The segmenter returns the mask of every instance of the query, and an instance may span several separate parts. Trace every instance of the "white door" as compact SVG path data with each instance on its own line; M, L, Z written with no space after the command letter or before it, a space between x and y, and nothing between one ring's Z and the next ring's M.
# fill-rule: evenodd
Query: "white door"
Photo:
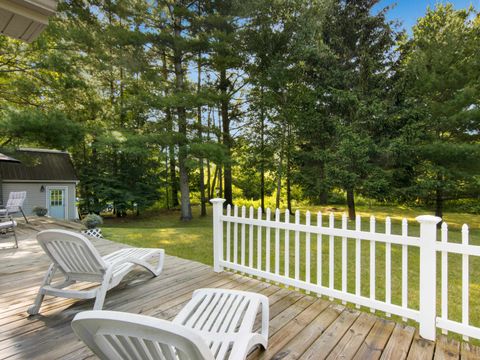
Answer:
M50 216L54 218L65 219L66 201L66 192L64 188L49 188L47 194L48 198L47 200L48 208L48 212Z

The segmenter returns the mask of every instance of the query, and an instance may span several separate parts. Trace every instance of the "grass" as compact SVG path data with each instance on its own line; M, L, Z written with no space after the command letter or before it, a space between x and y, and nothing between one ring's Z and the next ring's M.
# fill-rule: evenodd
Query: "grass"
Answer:
M106 219L102 229L106 238L136 246L164 248L168 254L213 265L213 257L211 207L207 217L200 218L198 213L199 209L194 206L194 220L187 222L179 221L179 211L166 211L139 217L132 217L120 219ZM424 209L380 206L364 207L360 206L357 210L362 217L362 230L369 230L369 216L373 214L377 217L376 232L385 232L385 217L390 216L392 220L392 233L401 234L401 219L405 216L409 221L409 235L418 236L419 227L414 218L419 215L432 213ZM460 255L449 255L449 318L460 322L462 317L461 281L462 259ZM480 245L480 217L462 213L447 213L444 218L449 226L449 241L461 242L461 225L466 222L470 227L470 244ZM480 327L480 259L470 256L470 324ZM418 249L410 247L408 251L408 303L409 307L417 309L419 300L419 258ZM392 274L392 303L401 304L401 293L402 275L401 271L402 247L398 245L392 245ZM385 245L378 243L375 250L376 275L375 280L375 297L380 300L385 300ZM361 262L361 294L368 297L370 293L370 249L369 242L363 240ZM355 239L347 239L347 287L349 292L355 292ZM334 288L341 289L341 238L334 238ZM328 287L329 279L328 257L329 253L329 238L325 235L322 239L322 284ZM305 279L305 234L300 236L300 278ZM295 238L294 233L290 232L289 248L290 258L289 275L294 277L294 248ZM284 273L283 261L285 250L284 236L283 231L280 240L280 272ZM316 255L311 256L311 282L317 282L316 276L317 270ZM336 218L335 227L341 227L341 215L347 209L336 206L335 212ZM312 224L315 224L316 218L313 213L319 211L327 213L330 207L309 208L312 213ZM257 266L256 241L258 232L254 228L253 266ZM248 249L250 230L248 225L245 229L246 249L246 264L249 260ZM311 253L316 254L317 239L315 235L311 235ZM437 256L437 272L440 279L440 254ZM271 248L274 249L275 233L271 231ZM265 254L262 253L262 267L265 267ZM272 255L270 269L274 270L274 259ZM306 209L300 209L302 213L301 223L305 220L303 216ZM355 224L349 221L348 228L353 229ZM440 300L440 282L437 285L438 296ZM440 301L437 302L437 310L440 314ZM240 249L241 236L239 232L238 240ZM261 236L265 243L265 230ZM233 250L233 225L232 227L232 246ZM324 225L329 221L324 217ZM295 221L292 215L290 221Z

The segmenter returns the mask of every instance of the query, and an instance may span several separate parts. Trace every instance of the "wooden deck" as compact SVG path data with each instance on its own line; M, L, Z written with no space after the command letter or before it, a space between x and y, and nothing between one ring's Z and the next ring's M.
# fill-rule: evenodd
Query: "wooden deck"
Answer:
M378 318L369 313L356 311L314 296L309 296L254 279L226 272L215 274L210 266L167 255L163 273L157 278L152 279L147 273L140 270L132 272L119 286L108 293L104 309L145 314L165 319L172 319L190 298L195 289L203 287L217 287L246 290L266 294L270 300L270 332L268 351L255 350L248 359L433 359L471 359L480 358L479 348L440 337L436 343L420 339L415 328ZM41 309L41 315L28 318L25 310L32 302L49 262L34 239L35 232L42 229L64 227L77 228L76 224L51 221L32 221L30 225L19 225L20 248L15 250L0 250L0 359L95 359L94 355L76 338L70 326L71 320L78 312L92 308L93 301L81 301L47 297ZM126 245L103 240L95 240L94 244L103 255ZM1 240L0 247L5 245Z

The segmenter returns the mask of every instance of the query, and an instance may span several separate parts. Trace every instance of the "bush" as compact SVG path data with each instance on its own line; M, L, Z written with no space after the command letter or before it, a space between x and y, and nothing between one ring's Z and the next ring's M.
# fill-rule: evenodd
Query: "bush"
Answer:
M93 229L97 227L99 225L103 223L103 221L102 217L96 214L88 214L82 219L82 223L89 229Z
M44 216L46 215L48 211L45 207L39 206L35 206L32 210L33 213L38 216Z

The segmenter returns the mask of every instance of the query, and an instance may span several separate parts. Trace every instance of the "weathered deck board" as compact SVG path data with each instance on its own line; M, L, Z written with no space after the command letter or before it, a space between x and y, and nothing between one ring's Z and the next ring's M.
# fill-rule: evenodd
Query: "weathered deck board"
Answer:
M329 360L351 359L356 353L369 333L375 323L375 316L369 313L363 312L359 316L332 351L327 358Z
M120 285L108 293L104 308L110 310L133 312L171 320L189 300L194 290L203 287L218 287L251 291L261 293L270 298L270 333L268 351L255 349L247 359L376 359L434 359L453 358L472 359L479 358L480 348L471 345L440 337L437 343L426 341L420 338L414 328L382 319L368 313L357 311L312 295L303 294L252 278L226 272L217 274L209 266L188 260L167 256L163 273L157 278L151 278L147 272L137 270L128 275ZM60 227L79 230L79 224L60 222L49 219L33 219L29 225L21 224L18 229L20 248L0 250L0 359L95 359L94 355L76 338L71 329L70 322L78 312L92 308L93 302L47 297L42 306L40 315L28 317L25 310L32 303L39 285L48 266L48 260L34 239L35 233L40 230ZM102 255L126 246L105 240L92 240ZM255 327L261 325L258 317ZM91 286L80 283L79 287Z

